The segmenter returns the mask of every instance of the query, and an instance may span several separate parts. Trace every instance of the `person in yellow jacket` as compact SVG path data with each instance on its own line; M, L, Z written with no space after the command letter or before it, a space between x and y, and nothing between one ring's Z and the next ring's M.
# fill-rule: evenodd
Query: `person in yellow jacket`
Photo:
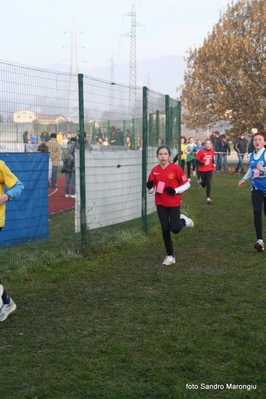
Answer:
M2 230L5 224L5 218L6 202L12 200L16 199L21 193L24 189L24 185L18 179L11 171L4 162L0 160L0 231ZM4 321L8 316L8 315L16 310L16 305L14 301L9 297L5 290L3 286L0 281L0 321ZM5 186L7 189L5 192Z
M60 146L62 145L63 141L63 135L61 131L60 130L56 136L56 139Z
M181 136L181 166L184 171L185 167L186 155L185 149L186 151L186 138L185 136Z

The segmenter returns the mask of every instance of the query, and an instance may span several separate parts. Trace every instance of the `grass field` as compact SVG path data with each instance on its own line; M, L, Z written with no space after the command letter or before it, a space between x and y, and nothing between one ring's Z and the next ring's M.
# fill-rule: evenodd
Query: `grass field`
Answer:
M0 399L125 399L234 398L266 398L266 336L265 253L257 253L253 247L256 241L248 183L241 190L236 186L240 176L215 174L212 186L213 205L205 205L205 189L198 189L193 179L191 189L183 195L182 211L194 219L195 229L183 229L179 236L174 236L177 264L170 266L160 266L165 255L159 224L153 225L146 234L125 225L108 234L103 230L103 245L88 253L87 258L63 250L68 236L60 235L60 222L71 214L51 218L51 229L56 231L62 245L53 240L44 244L47 258L40 252L40 261L19 267L1 274L6 287L18 306L17 311L1 324L0 359ZM236 384L249 385L257 389L234 389Z

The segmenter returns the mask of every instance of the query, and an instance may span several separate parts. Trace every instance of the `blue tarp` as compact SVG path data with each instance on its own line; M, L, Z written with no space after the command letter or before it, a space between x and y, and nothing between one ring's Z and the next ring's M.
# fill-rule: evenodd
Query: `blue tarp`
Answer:
M6 223L0 234L0 247L7 247L16 245L45 239L49 238L48 198L48 175L49 153L35 152L37 153L0 153L0 157L24 185L24 190L19 198L6 202Z

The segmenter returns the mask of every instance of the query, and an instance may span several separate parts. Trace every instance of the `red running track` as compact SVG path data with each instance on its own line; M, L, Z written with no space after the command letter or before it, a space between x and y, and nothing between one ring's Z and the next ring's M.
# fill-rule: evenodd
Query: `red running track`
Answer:
M64 187L65 181L65 176L58 176L57 182L58 188L48 188L48 211L49 215L55 213L66 210L71 209L75 207L75 199L71 198L66 198L65 195L65 191Z

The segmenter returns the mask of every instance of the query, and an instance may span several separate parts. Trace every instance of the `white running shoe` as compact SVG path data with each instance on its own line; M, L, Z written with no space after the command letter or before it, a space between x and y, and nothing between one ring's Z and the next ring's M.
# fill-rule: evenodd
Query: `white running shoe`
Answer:
M163 262L162 265L168 265L175 264L176 262L175 257L171 255L169 257L169 255L167 256L166 257Z
M184 219L185 221L185 226L188 228L194 228L194 224L193 220L189 218L183 214L180 214L180 219Z
M0 309L1 309L3 305L2 296L4 292L4 288L2 284L0 284Z
M255 249L257 249L257 251L264 251L264 243L262 239L258 239L254 246Z
M208 204L211 204L212 202L212 200L208 197L206 200L207 205Z
M16 305L10 297L10 302L9 304L5 304L1 307L0 312L0 322L4 321L8 317L10 313L14 312L16 309Z
M70 197L70 194L65 194L65 197L68 198Z
M70 195L70 198L76 198L76 197L75 193L74 195Z

